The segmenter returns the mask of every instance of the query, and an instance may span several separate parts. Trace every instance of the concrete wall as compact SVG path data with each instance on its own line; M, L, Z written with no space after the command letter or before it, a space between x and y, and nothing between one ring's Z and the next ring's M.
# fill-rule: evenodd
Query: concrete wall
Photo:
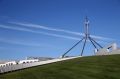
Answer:
M74 57L64 58L55 59L44 61L35 62L31 63L19 64L9 66L1 67L0 68L0 73L3 73L13 71L22 69L36 66L43 65L56 62L67 60L77 58L82 56L76 56L78 57Z

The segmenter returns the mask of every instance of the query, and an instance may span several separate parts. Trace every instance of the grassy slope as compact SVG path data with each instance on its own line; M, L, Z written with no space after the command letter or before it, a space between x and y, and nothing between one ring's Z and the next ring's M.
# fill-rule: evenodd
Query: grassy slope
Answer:
M0 75L0 79L120 79L120 55L112 55L110 56L100 56L86 57L74 59L60 62L55 63L42 66L40 66L32 68L27 69L14 72Z

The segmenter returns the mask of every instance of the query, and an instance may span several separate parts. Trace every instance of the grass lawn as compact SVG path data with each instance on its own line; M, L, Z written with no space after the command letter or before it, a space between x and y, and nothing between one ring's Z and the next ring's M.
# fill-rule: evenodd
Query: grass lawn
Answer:
M9 73L3 74L0 75L0 79L120 79L120 55L112 55L108 56L97 56L85 57L73 59L55 63L41 66L30 68L22 70Z

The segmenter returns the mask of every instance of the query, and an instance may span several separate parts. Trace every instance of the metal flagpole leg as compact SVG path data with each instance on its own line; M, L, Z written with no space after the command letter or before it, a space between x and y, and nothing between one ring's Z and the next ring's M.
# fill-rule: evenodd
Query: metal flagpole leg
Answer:
M89 36L89 39L94 47L98 50L97 47L91 39Z
M96 43L100 48L103 48L101 45L94 40L90 37L92 41L93 40L95 44Z
M82 39L86 39L84 37L72 47L66 52L62 55L62 58L68 53L76 46L81 42L84 40Z
M89 39L94 47L95 47L94 56L97 48L97 52L98 50L98 48L97 47L91 39L89 36Z
M82 53L83 54L86 43L87 38L85 38L85 40L82 50L81 55L82 57Z

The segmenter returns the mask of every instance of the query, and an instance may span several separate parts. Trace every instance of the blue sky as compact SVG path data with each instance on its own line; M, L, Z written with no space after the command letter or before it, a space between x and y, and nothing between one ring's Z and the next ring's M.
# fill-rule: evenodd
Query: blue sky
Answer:
M99 42L102 46L104 46L113 42L117 42L119 45L120 35L119 31L120 27L120 1L118 0L0 0L0 50L1 56L0 54L0 59L22 59L26 57L27 56L37 56L54 57L58 57L64 53L80 39L82 38L84 30L84 26L83 26L85 16L87 15L90 21L90 32L93 37L94 35L94 39ZM89 55L93 54L93 46L88 42L84 55ZM79 45L68 54L69 55L80 55L81 47L81 46L83 44Z

